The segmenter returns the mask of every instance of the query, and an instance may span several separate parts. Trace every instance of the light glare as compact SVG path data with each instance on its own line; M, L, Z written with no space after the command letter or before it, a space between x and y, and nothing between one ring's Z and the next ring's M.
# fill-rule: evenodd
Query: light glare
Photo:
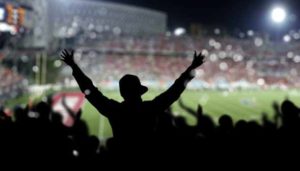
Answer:
M271 17L273 21L273 22L278 23L282 23L286 18L286 11L281 7L276 7L272 10L271 15Z

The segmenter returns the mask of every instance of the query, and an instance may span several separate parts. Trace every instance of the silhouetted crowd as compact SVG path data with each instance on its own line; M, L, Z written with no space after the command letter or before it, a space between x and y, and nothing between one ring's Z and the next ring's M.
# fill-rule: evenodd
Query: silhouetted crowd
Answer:
M76 164L85 163L102 166L119 167L118 163L126 161L127 165L147 164L151 165L160 163L169 164L173 166L183 162L192 163L204 163L208 161L214 162L219 161L230 161L234 163L239 161L247 163L252 163L272 157L279 159L285 158L284 153L288 156L295 154L299 154L299 139L300 125L299 108L290 101L286 100L280 105L274 103L274 118L270 119L264 114L260 122L240 120L235 123L229 115L224 115L220 117L217 124L214 123L210 115L203 113L200 104L196 111L185 105L181 99L179 103L182 108L197 119L197 123L194 127L187 124L184 117L179 116L175 117L170 109L162 113L156 117L154 133L146 137L144 136L131 137L126 142L113 138L101 143L97 137L90 135L86 124L81 118L81 112L74 114L69 113L75 121L73 127L67 127L62 124L62 116L51 109L51 99L46 102L42 102L30 107L15 107L14 115L9 116L2 110L0 114L0 153L1 157L8 161L27 161L32 164L39 163L50 164L69 163Z
M134 75L124 75L119 82L120 93L124 100L123 102L116 101L105 96L84 73L74 60L74 51L64 50L61 55L61 60L71 67L73 75L86 99L103 115L109 120L113 133L113 138L104 141L90 135L86 124L81 118L81 111L74 113L67 104L64 97L62 101L63 106L74 121L73 126L67 127L63 124L62 115L52 110L52 97L39 103L25 107L16 107L12 115L7 115L2 108L0 115L0 156L4 164L8 161L20 164L21 160L30 165L57 166L65 165L70 168L76 166L109 168L111 169L133 167L143 170L157 169L158 166L166 165L169 169L181 166L195 166L200 169L208 165L211 170L215 167L231 168L238 164L242 164L243 168L264 163L268 160L272 166L279 164L285 159L291 164L294 158L297 164L297 157L299 153L300 134L300 109L289 100L285 100L281 105L274 103L274 118L270 119L263 113L261 121L251 121L241 120L234 122L230 115L224 115L220 117L216 125L210 115L204 113L200 104L196 110L186 105L180 98L187 85L195 76L195 70L205 62L205 55L195 52L193 61L168 89L150 101L143 101L141 96L149 90L146 86L142 85L138 77ZM181 107L198 120L195 126L188 125L184 117L175 117L170 107L177 99Z

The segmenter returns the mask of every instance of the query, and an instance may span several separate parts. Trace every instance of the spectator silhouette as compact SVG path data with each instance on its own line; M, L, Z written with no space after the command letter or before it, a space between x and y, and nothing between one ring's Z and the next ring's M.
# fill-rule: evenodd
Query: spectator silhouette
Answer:
M142 95L148 91L147 87L142 85L138 77L137 76L128 74L122 77L119 82L120 93L124 100L124 101L120 103L105 96L93 85L92 81L88 78L74 61L74 51L64 50L61 55L61 60L71 67L73 71L73 75L81 90L86 96L89 102L102 114L108 118L112 128L114 137L122 142L133 141L136 137L139 141L145 139L152 137L154 131L157 114L161 113L170 107L171 104L177 100L185 89L188 82L194 78L194 70L204 63L204 56L201 54L194 53L194 58L192 63L181 75L170 88L155 98L151 101L142 101Z
M199 136L203 136L206 137L212 135L213 135L214 129L215 129L215 125L211 117L208 116L203 114L203 110L201 105L199 103L196 111L185 104L181 98L178 103L180 107L188 113L195 117L196 117L197 121L196 128L197 131Z
M300 121L299 117L300 109L292 102L288 100L286 100L282 103L281 107L282 117L282 125L281 130L284 131L285 134L294 137L296 133L297 134L300 129L300 124L299 126Z
M202 117L203 114L202 107L199 103L198 106L197 111L196 111L185 104L184 103L182 99L179 99L178 103L180 107L188 113L194 116L198 119Z

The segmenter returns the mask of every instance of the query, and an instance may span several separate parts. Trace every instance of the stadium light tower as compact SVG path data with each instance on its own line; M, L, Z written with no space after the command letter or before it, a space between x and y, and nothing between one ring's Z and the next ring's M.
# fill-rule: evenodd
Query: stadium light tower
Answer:
M286 11L283 7L277 6L278 7L274 7L271 11L271 18L273 22L279 24L284 22L287 16Z

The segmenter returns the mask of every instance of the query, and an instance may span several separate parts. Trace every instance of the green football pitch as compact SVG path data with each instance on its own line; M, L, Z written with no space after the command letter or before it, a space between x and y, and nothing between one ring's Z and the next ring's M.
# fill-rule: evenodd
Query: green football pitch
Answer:
M288 99L292 101L297 105L300 105L300 91L296 90L282 91L284 90L255 90L226 92L222 91L202 90L197 91L193 90L188 90L183 93L181 97L185 104L196 110L198 104L202 105L204 113L212 117L216 123L220 115L226 114L230 115L236 121L240 119L249 120L255 120L257 121L261 119L263 113L266 113L271 119L274 112L272 106L273 102L282 103L283 100ZM102 137L110 137L112 134L109 124L106 118L99 114L93 106L86 101L83 108L83 117L89 125L90 133ZM185 116L187 123L191 125L195 124L196 122L195 118L179 107L178 102L175 102L172 106L173 113L176 115L180 115ZM103 93L109 97L121 101L122 99L117 91L107 91ZM150 100L160 93L162 91L151 91L143 96L143 100Z
M254 120L258 121L262 118L262 113L267 113L271 118L274 113L272 105L275 101L279 103L286 99L293 101L296 105L300 106L300 90L245 90L229 92L228 91L206 90L186 90L181 97L185 104L196 110L198 104L202 105L204 113L207 114L213 118L216 123L220 115L226 114L230 115L235 121L240 119L249 120ZM106 138L112 136L112 132L107 119L98 113L97 111L89 102L85 101L83 108L83 118L88 125L91 134L95 135L102 138ZM196 123L196 119L179 107L178 102L175 102L172 106L172 108L174 115L181 115L185 117L188 124L192 125ZM118 101L122 101L118 91L104 91L103 93L110 98L115 99ZM163 91L154 90L147 93L143 96L143 100L150 100ZM25 103L28 97L21 97L23 98L16 99L9 102L8 105L20 104Z

